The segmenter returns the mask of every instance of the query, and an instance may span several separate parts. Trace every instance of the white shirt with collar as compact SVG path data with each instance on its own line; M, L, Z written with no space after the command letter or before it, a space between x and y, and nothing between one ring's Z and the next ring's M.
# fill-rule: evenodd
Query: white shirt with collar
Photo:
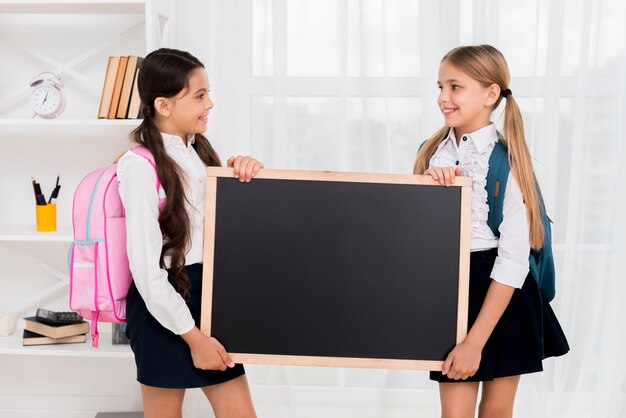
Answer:
M529 271L529 264L528 260L530 252L529 233L529 224L522 193L514 176L508 176L503 205L503 220L499 228L500 235L499 239L494 235L487 223L489 209L487 201L486 179L489 166L489 158L498 139L496 126L492 123L470 134L465 134L457 145L454 130L450 129L448 137L441 142L429 163L429 167L441 167L460 166L462 175L472 177L471 251L477 251L498 248L498 254L490 277L503 284L517 288L521 288Z
M182 297L169 282L167 271L160 268L159 263L163 240L159 223L159 200L166 197L162 186L157 194L155 170L146 159L129 150L120 159L117 165L117 176L119 183L119 193L126 212L127 242L127 251L133 280L149 311L165 328L179 335L192 330L195 324L190 312ZM195 140L194 135L189 135L186 146L180 137L161 133L166 153L179 165L183 173L182 181L187 199L185 206L190 222L191 232L191 244L185 255L186 265L202 262L204 221L206 167L192 146ZM166 255L165 260L166 267L170 265L171 260Z

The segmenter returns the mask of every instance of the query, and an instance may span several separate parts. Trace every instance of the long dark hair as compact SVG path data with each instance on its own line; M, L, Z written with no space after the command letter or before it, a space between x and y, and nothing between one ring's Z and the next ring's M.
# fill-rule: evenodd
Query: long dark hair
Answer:
M143 122L131 133L133 141L148 148L154 157L159 179L166 194L166 199L159 216L159 221L164 240L159 266L165 270L164 256L170 256L171 262L168 271L175 287L186 299L189 295L190 281L185 269L185 253L189 247L191 238L190 221L185 208L186 198L181 178L182 171L178 164L166 153L162 137L153 119L155 114L154 102L157 97L172 98L188 87L191 71L205 67L199 60L188 52L166 48L162 48L147 54L139 70L137 85L142 104ZM201 159L208 166L221 166L219 158L206 137L200 134L195 134L194 148Z

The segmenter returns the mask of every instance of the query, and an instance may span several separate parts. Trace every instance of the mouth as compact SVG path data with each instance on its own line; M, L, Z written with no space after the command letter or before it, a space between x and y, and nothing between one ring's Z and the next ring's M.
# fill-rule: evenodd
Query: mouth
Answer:
M201 122L206 123L208 122L208 114L200 116L200 118L199 118Z
M452 115L457 111L458 111L458 108L441 108L442 114L443 112L444 117L448 117Z

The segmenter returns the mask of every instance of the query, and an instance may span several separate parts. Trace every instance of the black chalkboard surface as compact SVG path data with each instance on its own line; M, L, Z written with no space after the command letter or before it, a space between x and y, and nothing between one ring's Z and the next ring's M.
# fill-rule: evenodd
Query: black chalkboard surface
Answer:
M264 170L251 182L243 184L233 177L232 169L210 168L207 181L202 319L202 331L217 338L237 362L350 367L374 367L439 370L448 352L466 335L471 182L466 178L458 178L454 187L441 187L425 176Z

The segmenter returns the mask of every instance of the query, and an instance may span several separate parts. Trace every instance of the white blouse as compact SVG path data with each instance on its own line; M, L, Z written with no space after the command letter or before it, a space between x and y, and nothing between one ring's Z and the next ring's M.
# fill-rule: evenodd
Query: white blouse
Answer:
M510 175L507 182L503 205L503 220L499 228L500 235L499 239L494 235L487 223L489 209L487 201L486 179L489 166L489 158L498 139L495 124L490 124L472 133L464 135L457 146L454 130L450 129L449 135L439 146L429 163L429 167L441 167L460 166L462 175L472 177L471 251L477 251L498 248L498 254L490 276L498 282L512 287L521 288L529 271L529 264L528 260L530 252L529 233L529 225L522 193L514 176Z
M117 166L117 174L120 196L126 212L127 246L130 268L134 282L149 311L164 327L178 335L183 334L194 328L195 324L190 312L182 297L169 282L167 271L158 267L163 241L159 221L159 200L166 197L162 186L157 194L155 170L146 159L129 150L120 159ZM188 136L188 146L180 137L162 133L166 153L181 167L184 176L183 183L187 200L185 208L189 217L191 230L191 243L185 254L186 265L203 262L203 244L206 167L192 146L194 139L193 135ZM169 267L171 260L166 255L165 264Z

